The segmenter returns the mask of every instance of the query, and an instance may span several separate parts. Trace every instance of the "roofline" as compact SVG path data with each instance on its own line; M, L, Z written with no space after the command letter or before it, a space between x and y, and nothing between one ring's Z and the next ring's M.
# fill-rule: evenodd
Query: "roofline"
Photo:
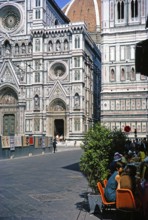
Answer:
M55 10L58 11L58 12L62 17L66 23L69 23L70 21L68 18L60 8L54 0L48 0Z

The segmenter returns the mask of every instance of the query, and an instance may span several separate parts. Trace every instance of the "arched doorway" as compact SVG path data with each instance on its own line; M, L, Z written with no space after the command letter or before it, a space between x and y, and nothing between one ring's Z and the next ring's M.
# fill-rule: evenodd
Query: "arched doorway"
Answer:
M62 119L55 119L54 122L54 136L58 136L56 135L60 136L64 136L64 120Z
M66 138L67 132L66 125L67 127L66 106L65 102L61 99L57 98L52 101L49 107L49 111L48 128L49 133L48 134L49 136L56 137L58 141L59 140L61 141Z
M0 129L3 136L14 136L16 132L16 117L18 121L17 112L18 105L17 107L18 100L17 93L12 88L8 87L5 87L0 90L0 110L1 108L0 114L0 118L1 118L3 123L1 123L1 127Z

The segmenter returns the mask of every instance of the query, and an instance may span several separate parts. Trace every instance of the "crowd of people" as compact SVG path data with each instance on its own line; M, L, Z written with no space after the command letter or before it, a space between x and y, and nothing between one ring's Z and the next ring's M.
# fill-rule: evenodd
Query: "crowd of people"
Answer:
M129 189L131 190L134 196L137 208L143 215L143 219L148 219L148 145L146 141L146 139L140 140L137 139L133 141L128 140L125 146L125 151L123 155L119 152L115 152L113 160L110 164L109 167L110 174L107 181L107 184L104 191L105 196L107 201L110 202L115 202L116 200L116 190L120 188Z

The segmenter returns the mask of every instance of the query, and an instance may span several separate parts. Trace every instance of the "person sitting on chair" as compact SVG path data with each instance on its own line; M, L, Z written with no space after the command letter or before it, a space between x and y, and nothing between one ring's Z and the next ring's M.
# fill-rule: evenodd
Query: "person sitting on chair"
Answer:
M115 202L116 200L116 190L118 186L118 184L120 181L120 176L123 170L123 163L121 162L116 162L115 166L116 168L116 169L113 174L112 174L108 180L107 184L105 188L104 193L105 197L108 202Z

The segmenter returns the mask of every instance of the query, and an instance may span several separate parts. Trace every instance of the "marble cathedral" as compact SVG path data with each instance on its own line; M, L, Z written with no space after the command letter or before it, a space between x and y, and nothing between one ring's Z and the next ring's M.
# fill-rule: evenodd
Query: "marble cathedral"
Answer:
M54 0L18 0L8 1L0 0L0 123L0 136L46 136L53 137L57 135L62 136L67 143L81 142L84 134L93 123L99 120L100 93L101 71L101 59L100 52L87 31L86 25L82 22L71 23L57 5Z

